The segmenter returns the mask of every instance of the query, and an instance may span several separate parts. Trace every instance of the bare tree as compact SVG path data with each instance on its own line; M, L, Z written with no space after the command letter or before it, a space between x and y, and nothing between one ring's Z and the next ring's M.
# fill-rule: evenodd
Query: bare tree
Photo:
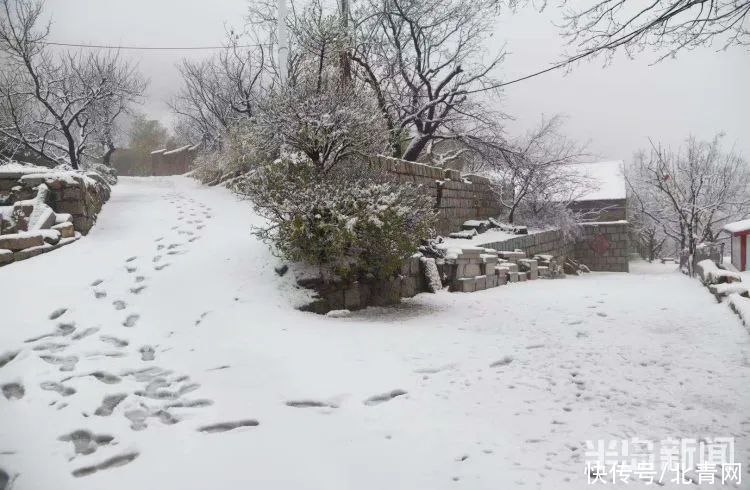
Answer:
M750 212L750 190L747 185L750 178L750 168L745 160L732 151L725 153L721 146L721 137L717 136L712 141L699 141L692 137L688 138L685 147L675 152L652 143L650 153L641 152L636 155L628 181L632 199L636 200L642 213L661 227L665 235L677 241L680 247L692 255L700 242L715 240L721 225L730 219L746 217Z
M539 124L525 135L510 143L509 148L501 148L494 160L494 168L490 168L487 173L494 183L495 191L501 204L508 211L508 222L513 223L520 211L525 220L538 221L543 215L547 221L553 216L568 209L568 205L593 185L584 175L571 169L570 165L580 161L587 156L586 147L566 137L561 131L564 120L561 116L555 116L549 119L542 119Z
M183 86L169 104L179 120L177 127L183 139L196 143L202 142L207 149L211 149L219 145L223 136L231 124L240 119L246 119L254 114L263 80L267 53L265 46L260 45L254 48L241 48L239 44L240 37L230 31L226 49L213 58L197 62L183 60L178 67L183 79Z
M750 0L655 0L641 3L622 0L598 0L584 8L577 6L567 9L564 20L563 28L576 52L575 59L603 53L610 55L621 48L630 54L650 47L666 51L660 59L673 55L683 49L691 49L699 46L710 45L716 40L725 48L734 45L748 46L750 42L750 28L747 21L750 10Z
M39 27L44 2L32 0L1 0L0 5L0 52L5 62L5 68L0 75L0 92L9 123L0 128L0 134L7 140L14 141L43 160L68 164L78 169L84 159L95 154L92 141L97 133L107 132L103 125L111 125L122 112L118 107L126 107L137 100L146 86L133 66L123 62L115 55L107 55L51 52L45 41L50 31L50 24Z
M354 13L354 43L351 56L355 76L365 82L373 94L390 136L390 155L413 161L420 157L434 139L461 139L470 136L477 122L484 123L498 116L477 101L471 94L497 82L491 76L504 58L504 51L487 57L482 43L490 34L496 14L497 2L485 0L384 0L371 0Z

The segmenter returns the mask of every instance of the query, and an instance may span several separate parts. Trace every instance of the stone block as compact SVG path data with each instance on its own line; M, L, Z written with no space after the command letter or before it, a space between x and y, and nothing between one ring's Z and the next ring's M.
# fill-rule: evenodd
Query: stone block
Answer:
M5 249L0 249L0 266L1 266L5 265L14 261L13 253L11 250Z
M496 287L498 286L498 282L497 275L493 273L489 275L486 275L486 285L487 289Z
M54 225L51 229L59 231L61 238L69 238L74 236L75 232L73 224L69 222L66 222Z
M361 302L360 298L359 283L353 283L350 288L344 290L344 299L343 301L345 309L354 310L360 308Z
M500 273L496 268L496 275L495 273L496 281L497 285L499 286L507 284L508 280L508 276L507 272Z
M452 285L452 290L458 292L475 292L475 277L470 278L459 278L454 281Z
M508 277L508 282L514 283L519 281L519 273L517 272L509 272Z
M526 271L527 279L530 280L537 280L539 276L538 275L538 270L531 270L527 272Z
M475 289L476 291L483 290L487 288L487 284L486 280L487 276L483 275L480 275L475 277Z
M415 296L417 293L417 279L413 276L405 276L401 278L401 290L400 294L402 298L409 298Z
M15 261L25 260L26 259L45 253L55 249L57 246L45 243L39 246L35 246L14 252L13 256Z
M525 282L527 279L527 273L525 272L519 272L518 275L518 281L521 282Z
M44 237L42 233L26 232L21 232L21 233L5 235L0 235L0 249L7 249L15 252L21 250L34 247L41 246L44 244Z
M509 262L502 265L508 269L509 273L517 273L519 272L519 268L517 264L512 262Z

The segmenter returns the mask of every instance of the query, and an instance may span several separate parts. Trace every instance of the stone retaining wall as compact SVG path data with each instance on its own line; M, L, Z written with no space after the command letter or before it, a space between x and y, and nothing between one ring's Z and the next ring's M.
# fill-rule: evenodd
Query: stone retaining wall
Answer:
M629 256L628 235L629 225L628 221L614 221L612 222L586 223L582 224L582 235L574 245L574 256L593 271L629 272L628 262Z
M565 242L562 231L557 230L546 231L524 235L519 235L513 238L496 242L484 243L479 246L500 251L508 251L521 250L529 257L539 254L547 254L555 256L572 256L572 245Z
M401 269L399 277L385 280L357 281L352 284L345 284L338 281L324 282L322 278L316 276L308 278L296 277L297 285L315 290L317 297L313 302L303 307L301 310L324 314L330 311L343 309L356 310L372 306L384 306L398 304L402 298L412 297L421 292L427 291L427 283L425 279L424 269L425 265L421 258L421 254L417 254L407 259Z
M83 234L87 234L94 224L97 216L102 206L110 197L110 187L102 177L95 173L65 172L51 172L40 173L38 169L28 170L4 171L0 170L0 195L4 195L10 203L17 201L32 199L36 196L38 186L43 183L50 189L46 202L56 213L66 213L71 215L71 220L76 230Z
M628 239L628 221L616 221L614 222L586 223L581 224L582 231L580 236L574 243L566 242L561 231L557 230L552 230L526 235L521 235L507 240L481 244L482 247L508 251L521 250L531 257L537 254L547 254L555 256L565 256L572 257L584 264L593 271L629 272L628 261L629 256Z
M475 219L482 219L498 216L501 211L500 206L489 184L489 180L484 177L472 175L463 175L457 170L441 168L387 157L380 156L372 159L370 164L395 177L399 182L410 182L422 185L422 189L432 197L435 207L438 211L438 221L436 228L437 234L446 235L451 232L460 230L463 223L468 220Z

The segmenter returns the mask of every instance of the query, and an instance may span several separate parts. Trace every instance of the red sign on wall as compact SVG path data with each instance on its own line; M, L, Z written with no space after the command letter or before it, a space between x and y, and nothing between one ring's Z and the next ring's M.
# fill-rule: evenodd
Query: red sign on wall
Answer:
M600 233L590 242L589 246L595 253L599 255L603 255L610 247L610 243L606 236L606 235Z

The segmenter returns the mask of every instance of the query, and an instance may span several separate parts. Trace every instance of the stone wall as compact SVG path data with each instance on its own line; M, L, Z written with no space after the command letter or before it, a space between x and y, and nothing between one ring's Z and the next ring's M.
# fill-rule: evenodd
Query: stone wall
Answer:
M11 205L15 202L33 199L37 196L37 190L40 184L45 184L49 190L46 197L46 203L55 213L69 214L76 231L86 235L94 224L103 204L109 199L111 190L109 184L97 173L41 171L37 166L26 169L19 167L9 170L4 170L0 166L0 206L4 200L7 205Z
M188 172L191 168L193 162L197 153L197 147L188 145L171 150L162 149L151 152L151 175L157 176L180 175Z
M501 241L480 244L480 247L489 248L500 251L508 251L521 250L529 257L539 254L546 254L556 256L572 256L572 245L565 242L562 231L556 230L546 231L524 235L519 235L513 238Z
M398 277L385 280L359 281L349 284L334 280L325 281L320 275L316 274L306 277L298 271L295 271L297 285L307 288L312 289L316 292L316 299L300 309L307 311L324 314L330 311L346 309L351 310L356 310L371 306L384 306L398 304L402 298L412 297L421 292L426 292L428 287L424 274L425 263L420 254L416 254L405 261Z
M438 211L437 233L443 235L460 230L463 223L468 220L475 219L482 219L498 216L501 211L500 206L490 188L489 180L481 176L463 175L457 170L442 168L381 156L372 159L371 164L396 178L399 182L410 182L422 185L422 189L432 197L435 207Z
M582 224L582 235L574 247L574 256L593 271L629 272L628 262L629 256L628 235L629 225L627 221L614 221L610 222L588 223Z
M537 254L547 254L555 256L565 256L574 258L587 266L591 271L606 271L629 272L628 261L629 256L628 237L628 223L624 221L589 223L580 224L582 228L581 235L574 243L566 242L561 231L557 230L552 230L526 235L520 235L507 240L482 244L480 246L500 251L522 250L527 256L532 257Z

